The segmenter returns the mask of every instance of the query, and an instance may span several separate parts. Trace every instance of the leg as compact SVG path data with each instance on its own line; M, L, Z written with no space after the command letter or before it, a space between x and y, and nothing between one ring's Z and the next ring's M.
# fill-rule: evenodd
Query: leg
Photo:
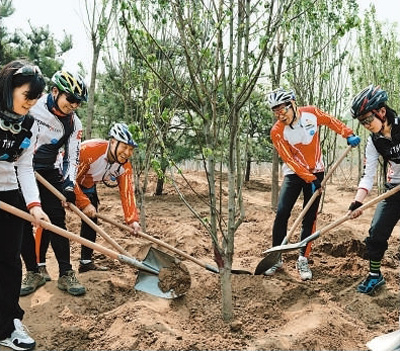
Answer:
M85 287L80 284L75 275L70 262L70 244L68 239L54 233L48 232L48 233L52 247L59 265L59 271L58 288L66 291L72 295L83 295L86 291ZM39 184L39 188L43 209L48 215L52 223L57 226L66 229L65 220L65 211L59 199L48 190L43 185ZM62 178L56 169L51 171L41 172L41 175L51 184L60 191L62 191ZM46 236L46 230L42 231Z
M302 240L306 238L312 234L316 229L316 223L318 210L321 197L322 196L318 196L314 201L305 215L302 222L301 239ZM311 188L310 184L304 182L303 191L304 202L303 203L303 209L307 204L312 196ZM300 256L308 257L310 252L312 243L311 242L305 247L300 249ZM321 172L315 174L320 182L322 182L325 173Z
M289 218L292 210L296 202L302 188L304 181L295 174L284 176L284 180L280 192L278 203L277 213L274 221L273 230L273 246L281 245L287 233L287 227Z
M81 223L81 227L80 236L84 238L93 242L95 242L96 238L96 231L89 226L86 222L82 221ZM91 261L92 259L93 249L87 247L83 245L81 247L81 261L86 261L84 260ZM97 212L99 202L95 186L94 188L94 192L91 192L86 194L89 198L91 202L91 204L95 207ZM97 217L93 218L92 217L92 221L97 224Z
M23 233L23 237L21 251L21 255L25 264L27 271L38 272L36 255L35 250L35 239L33 233L33 229L31 223L24 221Z
M19 304L19 297L22 275L22 267L20 257L20 252L22 243L23 229L24 224L23 220L4 211L0 211L0 222L2 226L0 233L1 242L0 249L0 340L10 337L15 328L14 319L22 320L24 313ZM0 199L18 208L23 209L24 207L18 191L4 191L0 193Z
M400 216L400 208L399 203L400 199L400 195L397 193L379 203L376 209L369 231L369 237L365 239L370 260L370 271L367 278L357 286L357 292L372 294L376 289L385 284L385 280L380 270L381 261L388 246L388 241L394 228Z

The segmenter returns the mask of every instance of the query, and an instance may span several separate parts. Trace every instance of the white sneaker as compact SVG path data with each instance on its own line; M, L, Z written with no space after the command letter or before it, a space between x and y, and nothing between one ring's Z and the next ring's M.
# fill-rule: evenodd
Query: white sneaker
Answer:
M13 349L14 350L24 351L25 350L30 350L34 348L36 344L34 340L28 335L26 330L22 322L18 319L14 319L14 323L15 329L12 333L10 337L0 341L0 345L2 345Z
M281 260L280 259L277 263L270 268L264 272L264 275L269 276L271 276L275 274L277 270L281 269L283 265L283 261Z
M301 278L303 280L308 280L312 279L312 273L310 269L308 264L308 260L306 257L300 256L296 264L298 270Z

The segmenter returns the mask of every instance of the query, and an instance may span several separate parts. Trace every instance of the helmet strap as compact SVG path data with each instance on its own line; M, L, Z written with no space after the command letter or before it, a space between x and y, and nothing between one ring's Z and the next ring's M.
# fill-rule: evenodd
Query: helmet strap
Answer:
M119 162L118 159L116 152L121 142L119 140L115 139L113 139L117 141L117 142L114 148L115 149L112 149L111 142L112 139L110 139L109 144L109 152L112 159L111 162L112 163L116 162L117 163L121 165L125 164L128 160L127 160L124 162Z
M297 110L294 105L292 100L290 101L293 112L293 118L290 124L289 123L290 128L294 129L293 127L293 123L297 121L298 117Z

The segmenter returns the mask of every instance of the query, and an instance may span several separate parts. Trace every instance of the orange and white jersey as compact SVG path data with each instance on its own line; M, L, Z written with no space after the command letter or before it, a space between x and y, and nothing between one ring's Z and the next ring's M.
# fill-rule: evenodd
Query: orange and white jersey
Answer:
M346 138L352 135L353 131L340 121L334 117L313 106L298 107L298 112L299 118L290 126L286 125L278 120L272 128L270 133L272 141L279 155L284 163L283 168L284 175L291 174L296 174L309 184L311 182L317 178L313 173L324 172L324 167L318 129L319 125L324 125L343 137Z
M76 198L76 204L81 210L91 203L89 199L85 194L80 187L91 188L97 183L104 180L109 182L112 178L117 180L126 223L130 224L135 221L139 222L139 218L134 194L132 165L129 161L122 165L118 163L110 163L107 158L109 144L108 140L95 139L84 141L81 145L80 156L80 160L77 174L75 190Z

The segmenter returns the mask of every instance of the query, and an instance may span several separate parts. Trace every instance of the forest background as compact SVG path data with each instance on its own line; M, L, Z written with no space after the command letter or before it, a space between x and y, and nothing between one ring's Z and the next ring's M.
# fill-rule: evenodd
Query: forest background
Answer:
M169 1L165 0L135 1L108 0L96 1L85 0L85 24L91 40L93 54L90 72L80 71L85 76L89 76L89 100L78 112L84 126L84 139L99 137L105 138L110 127L116 121L128 124L140 148L134 155L135 183L142 227L146 231L146 193L149 175L157 173L158 179L155 195L162 195L165 182L170 183L210 237L210 242L220 271L223 320L231 320L233 315L231 276L235 234L245 218L245 207L242 196L243 185L250 180L253 168L260 164L268 164L271 170L271 209L276 207L280 176L280 162L268 135L274 120L265 100L266 93L280 86L294 89L298 104L315 105L344 121L362 138L362 145L350 153L345 162L349 170L342 177L342 183L356 183L362 172L364 144L368 133L350 118L349 111L351 96L369 84L379 84L390 93L389 103L395 110L399 109L400 72L399 55L400 44L396 27L379 22L374 6L361 14L357 0L276 0L256 2L246 1ZM13 15L13 0L0 0L0 66L15 58L26 57L40 67L47 79L64 65L62 55L73 47L72 37L68 33L58 41L48 27L31 27L28 32L7 30L3 19ZM185 161L195 161L204 171L208 186L207 196L192 193L207 203L209 212L199 211L180 190L180 184L185 181L181 168ZM328 169L346 146L345 142L329 129L320 128L325 163ZM222 172L229 181L225 192L221 185ZM99 61L104 69L98 71Z

